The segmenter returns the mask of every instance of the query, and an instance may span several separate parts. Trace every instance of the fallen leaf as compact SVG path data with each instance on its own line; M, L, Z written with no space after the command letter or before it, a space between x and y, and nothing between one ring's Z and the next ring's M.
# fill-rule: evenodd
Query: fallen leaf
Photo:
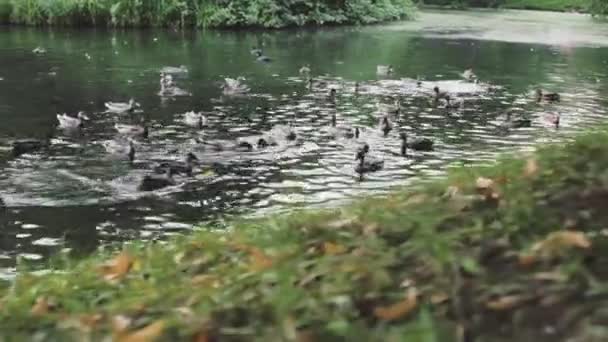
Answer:
M525 177L532 177L536 175L538 173L539 169L538 163L536 159L534 158L529 158L526 162L525 166L524 167L523 173Z
M530 250L530 254L534 255L538 258L547 259L551 259L563 255L564 252L573 248L587 249L591 247L591 242L583 232L575 231L557 231L551 233L543 240L534 244Z
M268 256L264 252L257 248L250 248L250 254L251 268L255 271L261 271L265 270L269 268L273 265L273 260Z
M52 305L46 297L37 297L36 301L31 310L31 314L34 316L42 316L48 314L51 310L53 305Z
M501 297L496 299L486 302L486 308L495 311L503 311L512 309L518 306L531 299L531 296L517 295L509 295Z
M417 296L418 294L416 288L410 288L407 293L406 298L402 301L389 306L383 307L376 307L374 310L374 315L378 318L384 320L394 320L402 318L413 312L417 305Z
M133 266L135 261L133 257L128 253L123 251L110 261L100 266L99 270L102 274L105 280L110 281L117 281L123 278L130 271Z
M429 300L431 304L436 305L441 304L449 300L449 295L443 292L439 292L431 295Z
M207 287L211 287L215 288L219 287L219 279L218 277L214 275L202 274L203 275L198 275L192 278L191 281L193 285Z
M567 276L562 273L557 271L552 271L554 272L539 272L534 274L533 277L535 280L546 281L563 282L567 281Z
M411 196L404 202L404 204L405 206L421 204L425 202L429 199L429 196L425 194L415 194Z
M165 326L165 321L159 320L146 326L141 329L127 333L126 329L120 330L115 330L114 335L114 341L119 342L150 342L155 340L161 336L164 330Z
M344 253L347 249L343 246L335 243L329 242L324 242L323 245L323 250L325 254L330 255L335 255Z

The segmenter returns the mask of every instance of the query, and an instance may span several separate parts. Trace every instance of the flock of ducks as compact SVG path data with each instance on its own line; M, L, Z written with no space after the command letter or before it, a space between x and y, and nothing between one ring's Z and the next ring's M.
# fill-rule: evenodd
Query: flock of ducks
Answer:
M177 184L174 175L191 176L199 159L194 153L188 153L182 161L168 161L159 163L145 176L140 180L139 191L152 191ZM114 128L120 138L100 143L108 153L126 158L133 163L136 155L135 139L149 139L149 127L145 124L135 124L115 123ZM199 142L217 151L230 150L246 152L255 149L261 149L278 144L272 137L262 136L255 140L238 140L226 143L222 143L203 141ZM160 70L160 97L189 95L189 93L177 87L173 76L188 74L188 68L184 65L177 67L165 67ZM356 150L354 171L360 175L381 170L384 166L384 161L370 155L370 145L366 143ZM395 126L391 120L391 116L399 115L402 109L400 102L397 98L393 104L377 103L377 107L380 114L379 129L386 138ZM407 156L408 150L423 151L433 151L435 141L422 137L410 137L405 133L400 133L401 146L400 155ZM12 145L12 155L16 157L50 147L51 136L43 140L30 139L14 141ZM82 129L90 119L83 111L74 116L63 114L57 114L58 129L71 131ZM325 85L327 90L327 100L335 106L338 89L312 77L310 66L306 65L299 69L300 75L307 79L307 83L310 90L319 85ZM358 139L362 133L360 128L337 124L336 114L332 114L330 132L335 138ZM141 105L132 98L127 102L105 102L105 112L119 115L128 114L140 110ZM435 105L441 104L446 108L460 108L464 102L435 86L430 96ZM250 91L243 77L237 78L225 78L222 89L225 94L242 94ZM196 129L203 129L209 123L204 113L191 111L183 114L183 124ZM559 94L538 89L536 93L536 101L560 101ZM530 125L530 120L525 118L513 118L511 113L507 113L507 122L514 127L525 127ZM257 62L269 63L273 60L264 54L260 48L252 48L250 52ZM378 76L390 76L394 74L392 65L378 65L376 71ZM477 83L478 79L471 69L467 69L461 75L464 80ZM286 140L296 140L297 135L291 124L282 137ZM557 128L559 125L559 114L552 119ZM355 94L360 90L360 83L355 82ZM417 80L417 87L421 87L422 82Z

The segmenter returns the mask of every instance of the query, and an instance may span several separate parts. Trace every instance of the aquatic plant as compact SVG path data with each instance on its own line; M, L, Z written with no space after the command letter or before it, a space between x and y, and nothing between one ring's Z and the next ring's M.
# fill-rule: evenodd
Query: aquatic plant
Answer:
M0 21L20 24L35 25L82 26L147 27L245 27L257 26L272 28L318 24L374 23L410 17L416 8L410 0L358 0L348 1L310 0L137 0L0 0Z

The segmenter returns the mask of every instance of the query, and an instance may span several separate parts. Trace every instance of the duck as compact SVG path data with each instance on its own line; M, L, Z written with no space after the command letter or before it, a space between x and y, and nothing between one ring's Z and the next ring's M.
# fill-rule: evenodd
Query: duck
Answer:
M50 139L45 141L46 140L30 139L24 139L22 140L17 140L12 143L12 148L11 152L13 157L17 158L24 154L32 153L47 147L50 145Z
M468 69L466 69L461 75L463 79L469 82L473 82L477 80L477 77L473 71L472 67Z
M35 54L42 55L40 54L44 54L48 51L44 48L39 46L34 49L31 51Z
M401 144L401 155L405 156L407 153L407 149L410 148L417 151L432 151L434 143L431 139L425 138L417 138L408 142L407 133L401 133L400 135L402 143Z
M167 74L185 74L189 72L188 68L184 65L180 65L179 67L170 66L166 66L161 69L161 72Z
M200 112L198 112L190 111L183 114L184 118L183 120L185 124L191 127L197 128L199 129L203 129L203 127L207 125L208 121L206 117Z
M531 119L527 118L521 118L512 119L512 113L508 111L505 126L509 128L522 128L531 127L532 122Z
M256 57L256 61L264 63L268 63L272 62L272 59L269 57L262 54L264 53L260 50L259 50L255 52Z
M242 77L239 77L235 79L231 78L225 78L223 87L224 93L244 93L248 91L249 91L249 87L248 87L242 82L246 79Z
M333 113L331 121L331 126L329 129L329 133L335 138L343 137L349 139L355 138L359 138L360 134L360 130L358 126L354 128L346 126L337 126L337 118L335 113Z
M173 77L169 74L161 74L161 79L160 83L161 89L158 94L159 96L164 97L190 96L193 94L176 86L173 81Z
M172 174L184 174L188 176L192 176L192 172L194 165L195 161L199 160L197 156L191 152L186 155L186 159L182 162L178 161L169 161L163 162L156 166L154 170L158 173L165 173L167 168L171 169Z
M157 190L170 186L177 185L173 177L173 172L171 168L166 168L163 175L155 174L151 174L144 176L140 183L139 188L138 186L139 191L147 191L145 192Z
M435 86L433 89L434 93L434 97L435 101L439 101L441 99L449 99L449 95L447 92L441 91L440 90L438 86Z
M390 121L388 117L389 116L384 116L381 120L380 125L380 129L383 133L385 137L386 137L393 128L393 124Z
M553 124L556 129L559 128L560 124L561 116L560 114L556 112L556 113L549 114L546 116L546 120L550 123Z
M66 114L57 114L56 116L59 123L58 127L62 129L76 129L81 128L84 124L84 120L89 120L89 119L84 112L80 111L75 118Z
M310 76L311 72L310 66L308 64L303 66L299 69L299 73L301 76L308 77Z
M250 54L255 56L259 56L259 55L263 54L263 52L260 48L252 47L250 51Z
M387 76L392 75L394 71L392 65L378 65L376 71L377 75L380 76Z
M399 100L400 99L395 99L393 104L386 104L378 102L376 103L379 112L381 113L398 115L400 113L401 109L401 104Z
M135 159L135 155L136 151L132 140L129 140L127 145L124 141L111 140L102 142L102 145L107 152L113 155L118 156L126 156L132 163Z
M114 102L106 102L105 105L107 112L117 113L121 113L130 112L134 111L136 107L140 107L140 104L136 102L133 98L131 98L128 103Z
M355 160L359 162L355 166L355 172L361 175L365 173L375 172L381 170L384 166L384 161L382 160L372 159L368 157L368 154L370 149L368 144L366 144L356 153Z
M548 92L544 91L540 88L539 87L536 91L536 96L537 102L541 102L543 100L550 102L559 102L560 100L560 94L556 92Z
M147 126L145 125L140 125L118 124L118 123L114 125L114 127L119 134L132 137L139 136L143 137L144 138L148 138L149 134L149 130Z

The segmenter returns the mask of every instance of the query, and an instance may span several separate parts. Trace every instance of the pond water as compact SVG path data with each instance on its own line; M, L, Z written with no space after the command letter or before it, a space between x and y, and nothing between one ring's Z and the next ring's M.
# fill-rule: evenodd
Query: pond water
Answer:
M608 25L595 23L583 15L512 11L430 12L421 12L417 21L370 27L268 32L210 32L130 31L4 28L0 29L0 195L7 207L0 210L0 276L10 278L17 258L38 261L65 247L84 254L102 244L137 239L157 239L190 230L199 221L220 221L233 214L261 215L295 207L329 206L365 193L382 193L420 179L440 176L449 163L492 162L498 153L531 149L535 144L566 139L575 132L603 122L606 112L608 41ZM157 162L183 158L186 152L194 152L200 160L192 177L178 177L178 185L157 192L138 192L137 184ZM100 144L117 136L113 124L143 121L150 127L150 138L135 141L137 153L134 163L110 157ZM277 132L278 145L249 152L217 151L200 142L221 143ZM185 65L190 72L175 79L176 84L193 95L173 98L158 97L161 67ZM374 155L385 160L385 169L360 179L354 171L354 155L362 142L368 142ZM399 132L435 139L434 152L410 152L407 158L399 155ZM15 158L9 157L14 139L43 138L54 132L49 149ZM90 119L78 134L69 134L56 130L56 113L85 111ZM378 103L391 104L397 98L403 106L401 114L392 118L396 127L385 138L378 128ZM450 110L433 105L428 99L435 84L464 100L463 108ZM126 101L131 97L141 104L141 112L122 114L103 113L105 101ZM208 112L208 126L201 130L183 126L180 115L191 110ZM243 95L224 94L221 87L224 77L243 76L250 91ZM362 127L360 139L334 138L330 118L335 114L338 125ZM537 104L532 93L538 87L562 93L561 103ZM531 128L505 128L506 112L517 118L531 118ZM272 63L257 63L250 53L251 46L262 46ZM308 63L316 80L311 90L297 71ZM472 67L481 82L477 84L462 82L460 72ZM392 64L395 75L379 78L376 74L377 64ZM292 125L298 136L294 142L281 139L285 125ZM546 116L560 113L562 126L556 130ZM335 104L326 99L330 87L338 88ZM43 55L31 52L39 46L47 50ZM417 77L424 82L417 88Z

